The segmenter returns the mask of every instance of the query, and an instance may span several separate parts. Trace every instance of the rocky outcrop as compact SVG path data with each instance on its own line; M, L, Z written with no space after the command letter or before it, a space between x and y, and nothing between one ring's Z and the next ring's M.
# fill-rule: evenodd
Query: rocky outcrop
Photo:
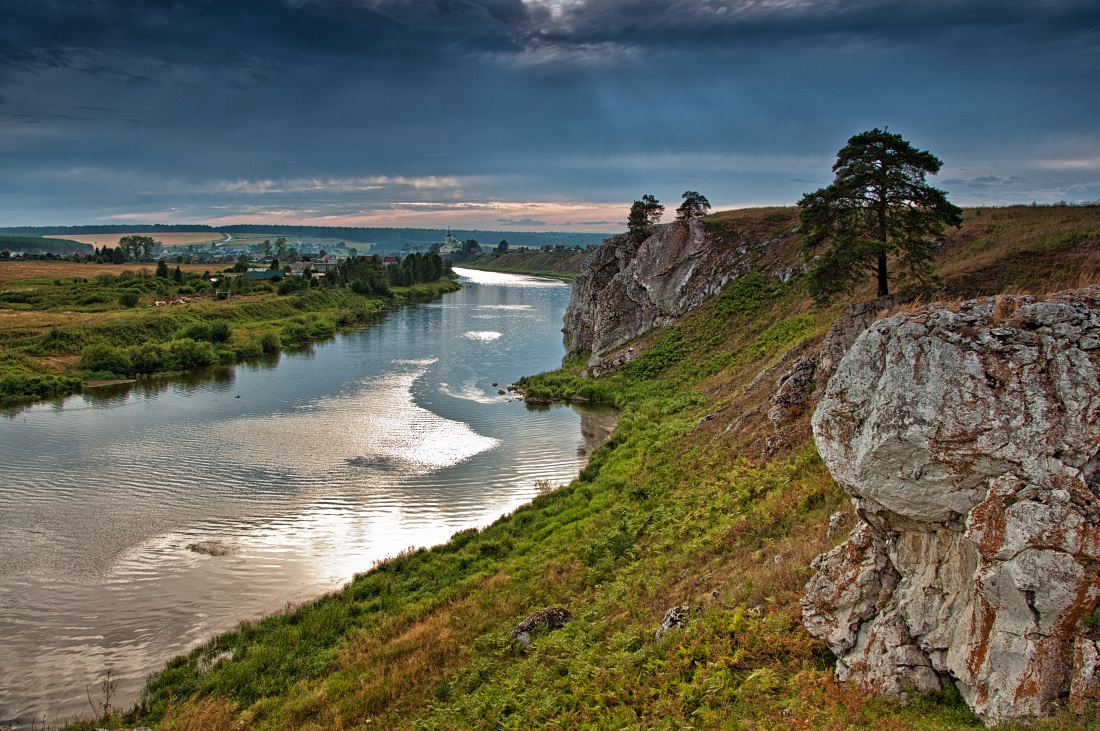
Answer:
M1100 289L1093 288L1037 299L1016 296L976 300L952 307L936 306L874 322L841 359L812 418L819 452L840 486L851 495L862 522L845 543L817 559L803 604L805 627L826 641L837 656L837 676L881 692L927 691L953 681L972 708L986 721L1045 714L1071 696L1076 704L1093 695L1100 654L1087 626L1100 598L1100 382Z
M511 639L521 646L526 647L532 643L532 634L539 630L553 631L561 628L572 620L572 615L567 609L560 607L549 607L536 612L517 624L510 633Z
M691 611L691 607L687 605L676 605L667 610L660 625L655 633L655 639L659 640L667 633L673 629L677 629L685 627L689 620Z
M802 355L776 380L772 398L772 407L767 414L772 421L781 424L790 420L794 414L801 414L811 401L809 391L823 392L827 383L843 356L856 340L880 314L898 305L900 299L894 295L846 306L832 324L820 346ZM765 370L757 379L765 375ZM755 379L750 389L756 384Z
M581 272L575 278L563 330L568 351L567 359L586 352L591 354L590 366L597 366L603 356L655 327L668 324L675 318L690 311L718 292L731 280L751 270L763 254L784 238L759 242L747 234L731 242L711 236L702 222L692 221L688 224L675 223L660 227L654 235L639 243L624 235L609 239L587 258ZM624 363L636 354L632 353L622 357Z

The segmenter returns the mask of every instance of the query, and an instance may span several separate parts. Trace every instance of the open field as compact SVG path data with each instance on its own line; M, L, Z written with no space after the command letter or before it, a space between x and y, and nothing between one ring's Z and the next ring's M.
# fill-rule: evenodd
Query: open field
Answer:
M129 235L144 235L149 236L167 246L174 246L192 244L204 244L212 242L225 240L225 235L217 232L199 231L195 232L155 232L134 234L124 233L103 233L78 235L50 236L43 237L70 240L93 245L97 247L107 245L113 247L117 245L120 238Z
M147 263L109 264L80 263L60 261L38 260L30 261L0 261L0 289L23 281L56 279L89 278L102 274L116 276L124 271L139 272L146 268L151 274L156 265ZM206 271L216 271L211 265L179 265L182 272L200 274Z

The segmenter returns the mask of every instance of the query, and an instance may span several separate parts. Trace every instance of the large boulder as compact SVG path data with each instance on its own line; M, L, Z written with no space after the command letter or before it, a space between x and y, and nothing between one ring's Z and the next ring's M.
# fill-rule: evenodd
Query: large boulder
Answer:
M1096 498L1100 457L1100 289L1092 288L1040 298L1006 296L931 307L873 322L841 359L811 420L818 450L841 487L851 495L862 522L845 544L818 558L802 605L807 630L826 640L838 658L837 676L881 692L927 691L953 681L972 708L987 722L1045 714L1072 695L1079 705L1092 690L1098 650L1085 625L1100 601L1100 501Z

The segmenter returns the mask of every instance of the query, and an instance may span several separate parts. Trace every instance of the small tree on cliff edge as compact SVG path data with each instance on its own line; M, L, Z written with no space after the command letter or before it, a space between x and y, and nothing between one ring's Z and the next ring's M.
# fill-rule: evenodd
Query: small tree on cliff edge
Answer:
M888 259L894 256L900 279L910 279L928 287L939 281L934 268L937 241L945 225L961 225L961 210L947 201L945 192L926 184L925 175L937 173L943 163L929 152L917 150L901 137L876 128L849 138L832 169L837 176L830 186L805 195L799 203L799 228L803 236L802 255L811 262L808 290L819 302L843 291L851 291L867 274L876 273L879 297L889 295ZM814 254L828 246L818 257Z
M701 194L695 191L687 191L682 195L683 203L677 209L677 220L687 223L686 222L704 215L710 210L711 206L708 199Z
M645 194L640 201L635 200L629 212L627 225L629 235L634 241L639 243L650 236L653 228L660 220L665 208L653 195Z

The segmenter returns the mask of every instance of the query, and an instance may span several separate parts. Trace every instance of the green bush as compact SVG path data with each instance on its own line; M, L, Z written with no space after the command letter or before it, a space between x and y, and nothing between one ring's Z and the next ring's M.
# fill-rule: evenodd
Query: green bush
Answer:
M217 361L217 355L212 345L208 342L200 342L186 337L168 342L165 347L167 360L171 370L183 370L211 365Z
M209 335L210 342L215 343L225 343L229 341L232 335L232 331L229 321L222 319L210 321L209 326L210 330Z
M81 354L80 365L81 369L90 373L106 374L118 377L128 377L134 373L132 360L126 350L105 344L93 344L84 348Z
M180 330L179 337L199 341L214 343L223 343L228 342L232 334L232 330L228 321L223 319L192 323Z
M264 351L260 337L253 336L241 341L239 341L235 344L234 351L237 358L250 358L262 355Z
M18 401L30 399L38 399L71 393L79 389L80 385L80 379L75 377L55 376L49 376L8 375L10 376L0 376L0 402Z
M122 293L118 299L120 305L127 308L131 308L137 305L139 300L139 294L131 290Z
M169 370L166 354L162 346L154 343L147 343L132 347L128 350L135 372L139 373L148 374Z
M302 318L297 318L284 325L282 333L282 342L288 346L299 345L309 342L312 338L312 328L310 324Z
M269 330L262 333L260 337L260 342L263 353L268 354L278 353L281 349L281 341L278 332Z

